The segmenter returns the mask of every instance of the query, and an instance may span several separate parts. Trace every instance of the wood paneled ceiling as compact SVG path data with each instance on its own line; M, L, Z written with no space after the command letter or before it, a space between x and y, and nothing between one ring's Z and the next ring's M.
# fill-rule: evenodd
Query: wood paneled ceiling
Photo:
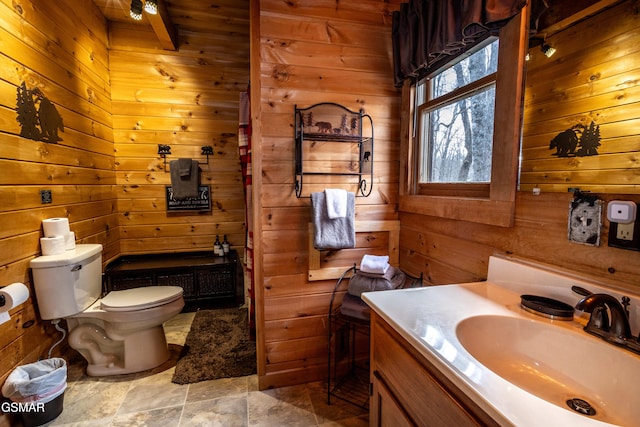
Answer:
M136 22L146 26L151 25L163 48L169 50L177 50L177 31L170 16L168 9L164 0L158 0L158 13L153 15L143 12L141 21L134 21L130 15L130 10L131 0L93 0L108 21L129 23Z
M135 22L129 15L131 0L92 0L108 21L124 25L134 25L151 26L165 49L176 50L178 45L177 40L177 27L184 31L195 32L202 32L213 31L218 33L226 31L228 35L232 37L237 34L249 35L249 0L158 0L159 13L153 16L143 11L143 19Z
M129 13L131 1L129 0L93 0L107 20L117 22L131 22L132 20ZM147 18L143 15L143 22L145 25L149 25Z

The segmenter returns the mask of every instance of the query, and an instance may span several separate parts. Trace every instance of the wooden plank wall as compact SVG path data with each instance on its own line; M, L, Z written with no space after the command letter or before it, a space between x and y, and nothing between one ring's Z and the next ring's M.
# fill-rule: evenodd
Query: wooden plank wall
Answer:
M217 2L220 7L203 9L200 2L184 0L172 14L180 30L179 52L163 52L157 45L155 34L141 25L113 24L112 31L92 1L62 0L58 2L0 0L0 182L0 223L0 286L22 281L32 288L29 261L38 254L42 219L67 216L80 243L103 243L105 263L123 253L202 250L211 248L215 234L227 234L234 247L243 252L245 211L237 145L239 92L246 90L249 78L249 2L233 0ZM203 184L212 185L213 211L202 215L166 214L164 202L164 185L169 183L169 174L164 172L157 152L157 143L172 144L173 155L198 158L201 145L213 145L215 153L209 164L203 166ZM0 326L0 384L17 365L43 358L54 340L59 339L59 332L39 320L33 298L12 313L11 321ZM58 145L21 138L16 115L16 92L23 80L29 89L38 88L56 105L66 128ZM39 189L50 189L54 203L41 205ZM35 325L23 330L22 324L35 319ZM0 425L9 425L11 421L2 415Z
M216 235L227 235L232 246L243 254L245 220L244 197L238 147L238 115L239 93L248 89L249 80L249 1L231 0L216 2L217 7L203 8L200 1L184 1L168 3L170 15L178 29L178 51L162 50L150 27L142 28L134 23L111 23L109 59L110 63L119 222L122 254L206 250L212 248ZM165 186L170 184L169 162L180 157L198 159L201 163L201 185L210 185L212 196L212 212L166 213ZM157 152L158 144L170 144L172 155L168 156L166 168ZM206 158L201 155L201 146L212 145L214 154L206 165Z
M118 253L117 216L110 92L107 23L93 3L62 0L56 2L1 0L0 9L0 201L0 287L15 282L25 282L31 289L31 298L23 305L11 311L11 321L0 325L0 385L15 366L45 358L53 342L61 336L49 323L40 322L37 313L28 262L40 253L39 238L43 236L41 220L52 217L67 217L79 243L102 243L107 257ZM64 133L58 133L62 140L56 144L37 141L20 137L20 125L16 118L17 89L24 81L28 89L38 88L55 106L64 121ZM52 190L52 204L40 204L40 189ZM23 328L28 321L35 321L34 326ZM0 416L0 425L8 422L5 416ZM53 355L59 355L59 346Z
M630 1L573 26L549 38L548 42L559 49L550 60L541 55L539 46L531 49L532 61L527 74L524 119L524 138L521 191L517 194L514 228L502 228L401 212L400 258L402 267L416 274L422 271L431 284L470 282L486 278L489 255L499 253L534 260L591 276L608 284L637 292L640 285L640 265L637 252L607 247L609 223L604 217L600 248L568 242L567 233L569 205L573 197L566 189L574 186L596 193L607 191L613 194L598 194L602 200L640 200L637 189L640 183L636 159L638 155L638 81L634 76L638 70L638 42L640 17L629 9ZM593 119L600 125L603 138L599 156L557 158L550 155L549 142L553 136L578 121ZM542 190L541 196L534 196L530 190L537 184Z
M327 351L326 322L330 297L335 280L308 282L308 224L311 220L309 198L296 198L294 190L294 105L304 108L320 102L335 102L355 111L362 109L372 116L375 130L374 191L368 198L356 198L356 218L360 220L397 220L399 149L399 111L400 92L393 87L390 37L391 19L390 12L399 2L368 0L357 2L337 2L332 0L285 2L273 0L259 0L259 34L253 34L252 39L259 51L259 71L260 95L259 112L261 139L257 141L262 167L254 176L259 174L261 185L255 189L261 208L257 213L262 232L255 240L262 257L255 262L263 278L258 294L259 325L258 368L260 387L264 388L323 379L326 374ZM358 233L356 250L333 251L323 255L323 266L348 265L359 261L363 254L386 251L386 239L374 233ZM342 185L349 190L350 182L332 177L319 177L304 186L304 194ZM318 161L331 160L332 152L318 154Z
M222 1L220 10L202 10L198 1L182 1L189 12L172 14L180 28L178 52L160 51L150 29L115 23L108 34L106 23L92 3L63 0L57 2L0 0L0 124L0 200L0 223L12 225L0 228L0 286L18 281L31 285L28 261L39 254L42 218L67 215L80 242L103 243L106 261L122 253L209 249L215 234L228 234L235 247L243 245L244 208L237 150L237 99L249 80L248 1ZM519 256L586 273L620 286L640 286L640 269L635 252L605 247L595 248L568 242L565 235L570 194L518 192L515 227L508 229L397 212L401 94L392 85L390 33L390 10L398 7L399 1L367 0L359 2L258 0L259 33L250 35L260 53L254 69L259 95L260 139L254 142L260 155L257 219L261 229L256 239L259 274L259 373L261 388L323 379L326 372L326 313L334 281L307 281L309 199L295 199L293 184L293 105L304 107L320 102L336 102L354 110L362 108L373 117L376 138L374 191L370 197L356 199L358 220L401 220L400 266L414 273L424 272L432 283L461 282L485 278L488 256L497 252ZM203 166L203 183L213 186L214 211L204 215L166 214L164 206L164 185L170 181L157 154L157 143L171 144L175 156L198 157L200 145L213 145L215 153L208 166ZM36 360L47 350L56 334L41 323L23 330L22 323L38 317L32 300L12 313L12 322L0 325L0 382L16 365ZM42 90L64 117L63 141L54 145L21 138L15 116L16 88L23 81ZM374 233L358 235L358 250L326 253L322 261L327 266L359 261L363 253L382 251L388 241ZM344 182L328 179L314 182L306 191L315 191ZM53 203L42 207L38 190L52 189ZM639 199L621 194L603 198ZM605 220L603 242L609 229ZM633 96L633 85L624 93ZM623 138L629 147L633 138Z
M603 12L593 18L547 37L546 42L558 50L550 59L537 48L531 48L526 89L521 180L521 190L530 190L536 185L544 191L566 191L568 187L578 187L594 192L625 193L640 194L639 165L638 159L640 124L638 113L640 106L640 91L637 76L640 70L640 15L633 11L634 3L628 1ZM582 156L580 146L566 157L555 156L556 149L550 149L550 142L557 135L578 125L589 126L592 122L599 127L601 144L597 149L598 155ZM592 20L597 20L597 32Z

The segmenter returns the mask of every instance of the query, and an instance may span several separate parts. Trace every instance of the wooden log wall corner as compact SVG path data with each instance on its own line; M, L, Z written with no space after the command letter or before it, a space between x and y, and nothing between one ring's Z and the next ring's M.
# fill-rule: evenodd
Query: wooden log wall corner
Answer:
M119 246L115 164L111 108L111 91L108 52L109 39L106 21L93 2L62 0L56 2L38 1L0 1L1 66L0 105L0 201L0 287L15 282L25 283L30 288L30 298L23 304L10 311L11 319L0 326L0 385L17 366L31 363L48 356L48 351L61 335L49 322L40 320L29 265L30 261L41 254L42 220L53 217L67 217L78 243L100 243L104 246L103 259L118 256ZM52 356L59 357L68 346L62 343L53 350ZM12 424L8 414L0 414L0 426Z
M11 312L11 321L0 325L0 385L15 367L42 359L60 335L49 322L40 321L28 263L40 254L41 220L52 217L67 217L79 243L101 243L104 264L124 253L210 250L216 234L225 234L239 252L243 251L245 209L237 142L239 92L245 90L249 77L249 0L225 1L222 9L202 8L201 2L161 2L160 17L163 27L132 23L126 16L121 23L106 19L98 1L0 1L0 54L3 73L0 83L0 169L0 223L9 225L0 228L0 285L23 281L31 290L31 299ZM211 188L213 212L166 214L164 192L169 179L156 152L157 143L171 144L177 156L198 158L202 146L213 145L216 154L202 181ZM32 121L29 135L22 134L21 123L16 117L16 99L24 87L38 103L36 89L53 104L64 124L39 139L45 131ZM0 414L0 427L15 424L8 414ZM117 13L126 13L113 0L103 1ZM51 356L62 356L68 345L58 345ZM176 14L178 3L183 9Z
M389 231L356 232L356 248L322 252L320 260L321 269L310 268L310 255L318 266L318 252L309 249L309 224L311 217L308 200L296 197L292 179L295 169L294 134L294 105L308 106L323 102L332 102L370 115L375 123L374 187L370 195L356 199L356 221L371 221L375 223L398 220L400 93L393 85L391 53L391 12L399 7L400 1L367 0L356 2L327 3L310 0L287 2L276 0L256 0L251 6L258 5L252 41L257 48L252 85L252 115L261 119L254 124L253 152L260 163L254 163L254 194L258 195L255 214L260 223L254 236L257 278L256 305L258 336L258 388L263 389L326 379L327 365L327 311L335 283L335 279L315 280L316 276L335 268L342 272L367 253L379 255L389 252ZM305 178L305 195L329 188L353 188L353 177L317 175ZM336 149L335 144L316 144L312 162L330 167L345 160L344 147Z
M308 280L313 281L338 279L344 271L355 264L358 264L361 258L359 253L355 256L360 258L354 259L352 263L339 266L325 267L322 266L322 254L334 252L332 251L324 251L316 249L313 244L314 225L310 222L308 226L309 232L309 261ZM400 221L355 221L355 227L356 233L379 232L388 232L388 243L387 252L376 255L388 255L390 264L396 267L399 267L399 247ZM342 250L349 252L349 249Z
M227 235L229 242L242 254L245 238L245 205L238 145L239 96L249 82L249 15L248 0L227 1L219 8L202 8L200 1L165 2L179 33L179 47L175 50L162 50L150 27L123 22L111 22L109 60L110 67L114 141L117 162L118 202L120 217L120 242L123 253L184 252L211 249L216 236ZM200 162L200 185L210 190L210 208L185 211L167 210L166 187L171 184L169 160L191 158ZM203 155L203 147L209 147ZM145 14L142 22L150 16Z

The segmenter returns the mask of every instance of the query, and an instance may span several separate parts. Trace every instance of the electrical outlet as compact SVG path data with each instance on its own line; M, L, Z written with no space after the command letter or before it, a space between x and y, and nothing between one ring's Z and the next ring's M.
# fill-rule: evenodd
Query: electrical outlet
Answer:
M616 237L621 240L630 241L634 240L633 239L634 229L634 223L625 224L621 223L618 223L617 228Z

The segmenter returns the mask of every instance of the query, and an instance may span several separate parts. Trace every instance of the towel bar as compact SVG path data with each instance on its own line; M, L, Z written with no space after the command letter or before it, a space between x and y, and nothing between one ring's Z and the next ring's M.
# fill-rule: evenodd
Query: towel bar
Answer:
M166 144L158 144L158 149L157 154L163 158L163 168L165 173L168 173L167 166L167 156L171 154L171 146ZM214 154L212 146L201 146L201 155L206 157L206 163L198 162L200 164L209 164L209 156Z

